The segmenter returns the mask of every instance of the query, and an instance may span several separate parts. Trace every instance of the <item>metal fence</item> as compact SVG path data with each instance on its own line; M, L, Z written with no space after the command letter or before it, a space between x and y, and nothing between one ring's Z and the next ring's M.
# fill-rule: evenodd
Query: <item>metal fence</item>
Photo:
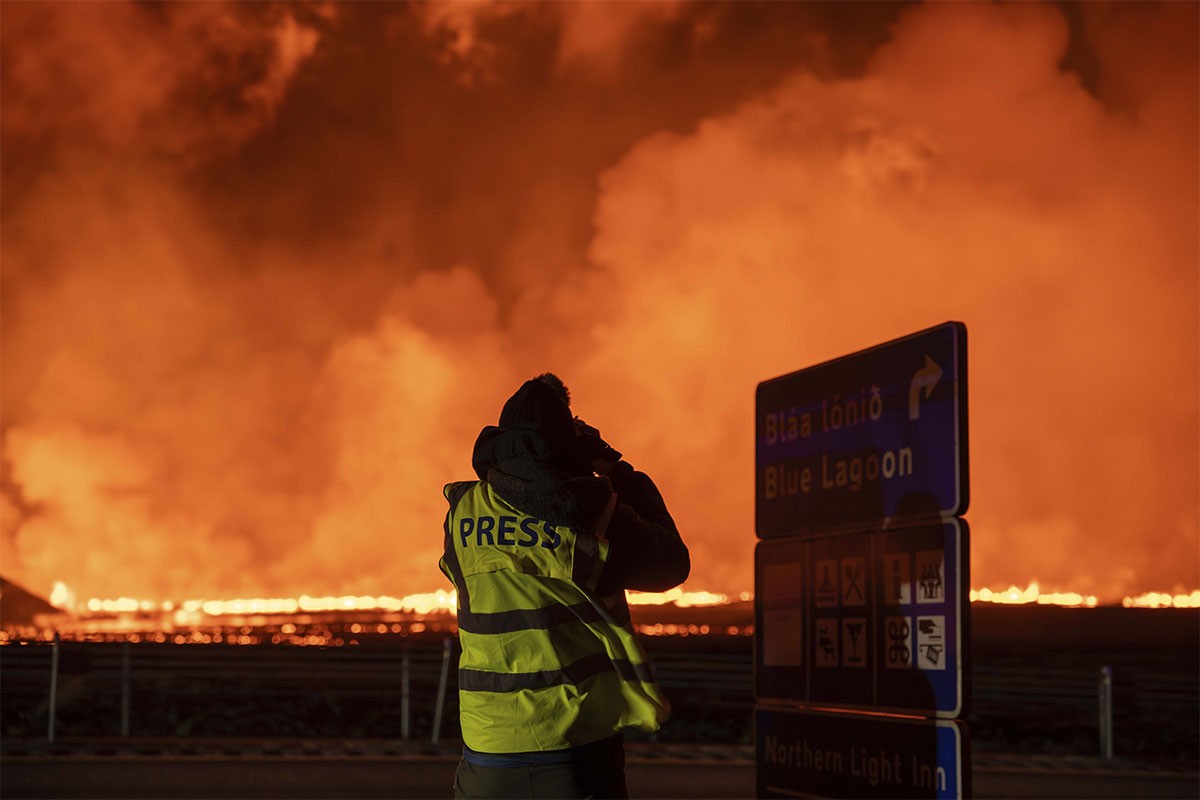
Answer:
M395 709L399 717L395 725L402 739L414 736L414 717L423 720L423 733L436 744L448 712L457 710L454 688L455 638L387 649L155 644L44 643L0 646L0 707L7 715L45 718L47 739L52 742L59 734L128 736L177 734L181 731L147 730L146 713L187 705L282 709L292 714L306 702Z
M457 639L450 637L417 639L371 647L234 646L142 643L40 643L0 645L0 706L7 733L41 723L50 742L57 736L184 736L228 730L233 735L276 735L303 730L309 735L322 736L321 721L336 713L355 722L350 735L427 738L434 742L457 733ZM972 716L982 719L1071 717L1094 732L1102 757L1113 758L1114 726L1137 716L1173 714L1196 720L1200 704L1200 690L1196 677L1138 672L1116 675L1106 667L1095 671L978 666L972 671ZM724 714L749 720L754 701L753 658L749 652L650 651L659 681L679 715Z

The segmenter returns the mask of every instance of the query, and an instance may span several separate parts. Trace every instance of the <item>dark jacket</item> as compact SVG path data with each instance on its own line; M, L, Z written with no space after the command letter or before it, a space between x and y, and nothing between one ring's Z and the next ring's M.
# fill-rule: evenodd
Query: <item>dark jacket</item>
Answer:
M690 556L660 493L650 477L621 460L604 476L597 476L579 448L570 411L553 389L538 380L527 381L506 404L498 426L485 427L476 441L472 462L479 479L487 481L503 499L520 510L551 523L579 530L592 530L616 491L617 503L604 535L610 544L609 556L597 589L601 596L620 589L663 591L683 583L690 570Z

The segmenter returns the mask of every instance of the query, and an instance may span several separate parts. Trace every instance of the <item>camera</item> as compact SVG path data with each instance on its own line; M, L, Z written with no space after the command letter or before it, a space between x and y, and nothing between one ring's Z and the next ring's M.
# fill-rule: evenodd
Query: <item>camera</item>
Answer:
M580 437L588 437L596 439L603 440L598 429L589 425L582 419L577 416L573 418L576 435Z
M579 439L581 448L589 461L601 461L611 463L615 463L622 458L622 454L610 446L601 436L600 431L576 416L573 419L576 435Z

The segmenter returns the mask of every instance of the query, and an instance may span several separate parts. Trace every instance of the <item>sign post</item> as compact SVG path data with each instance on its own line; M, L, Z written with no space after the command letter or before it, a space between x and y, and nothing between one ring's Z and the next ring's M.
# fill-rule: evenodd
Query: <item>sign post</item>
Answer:
M756 530L759 537L770 538L854 528L898 520L963 515L968 503L966 369L966 331L962 323L953 322L759 384L756 395Z
M970 767L964 715L969 705L969 527L961 517L968 504L966 326L952 322L759 384L756 399L756 616L756 759L759 797L956 797L970 794Z

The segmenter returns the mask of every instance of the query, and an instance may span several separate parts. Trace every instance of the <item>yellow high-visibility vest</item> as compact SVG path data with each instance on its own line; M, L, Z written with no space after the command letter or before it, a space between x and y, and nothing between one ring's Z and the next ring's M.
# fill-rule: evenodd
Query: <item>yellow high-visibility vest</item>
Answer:
M443 491L451 504L441 568L457 587L459 636L462 650L459 672L460 720L464 744L473 750L488 753L511 753L562 749L598 741L626 727L655 732L669 715L669 704L652 678L650 666L632 628L623 590L602 598L594 590L610 550L602 534L616 497L595 531L580 531L554 525L523 512L501 499L485 481L449 483Z

